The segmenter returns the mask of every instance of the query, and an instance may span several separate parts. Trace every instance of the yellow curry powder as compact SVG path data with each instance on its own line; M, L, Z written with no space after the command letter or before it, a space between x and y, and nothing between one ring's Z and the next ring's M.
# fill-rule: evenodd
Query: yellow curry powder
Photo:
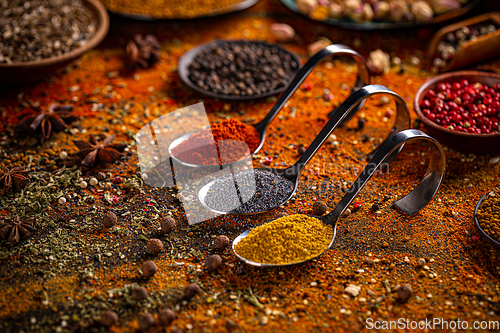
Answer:
M295 214L277 219L252 229L249 234L238 243L235 247L236 252L244 258L258 263L277 264L290 264L307 260L315 257L327 249L333 237L333 229L331 225L326 225L319 219L300 214Z
M160 19L167 19L182 18L184 19L212 15L225 11L227 7L243 2L243 0L101 0L108 10L117 13L144 16L148 16Z

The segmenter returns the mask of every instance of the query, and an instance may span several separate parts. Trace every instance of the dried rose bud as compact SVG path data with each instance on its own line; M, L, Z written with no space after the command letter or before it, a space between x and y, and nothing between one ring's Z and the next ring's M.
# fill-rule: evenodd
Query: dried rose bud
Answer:
M217 270L222 264L222 260L220 256L216 254L208 256L205 262L205 266L209 272L212 272Z
M159 323L163 326L169 326L176 318L177 317L174 311L168 308L164 308L166 309L163 309L159 312L158 317Z
M271 32L274 36L278 42L288 42L294 39L295 33L295 31L290 25L281 23L275 23L271 25Z
M141 286L137 286L132 290L131 295L132 299L137 300L135 301L140 301L146 298L147 298L148 294L147 290L143 287Z
M155 274L158 270L158 269L156 265L153 261L147 261L142 264L141 269L143 273L144 277L149 278L155 275Z
M230 242L229 238L227 236L223 235L220 235L215 239L214 244L214 249L219 249L221 250L229 246Z
M461 8L461 7L460 3L455 0L433 0L432 2L432 6L434 10L435 15L439 15L442 14Z
M100 318L100 323L105 326L109 328L117 322L119 318L117 313L111 310L106 310L102 312Z
M167 234L172 232L176 227L176 221L170 216L167 216L163 217L160 223L161 224L161 228L160 230L162 234Z
M366 2L363 6L363 19L365 22L369 22L373 21L374 15L374 13L371 5L367 3Z
M147 243L147 249L151 254L155 255L159 253L163 250L163 243L158 239L149 239Z
M344 9L342 5L335 3L331 3L329 6L329 16L334 19L341 19L343 16Z
M312 56L323 49L329 45L333 44L329 39L322 37L317 40L317 41L313 43L308 46L308 53L311 57Z
M107 211L103 219L102 218L102 223L104 227L109 228L115 225L117 221L117 217L113 212L109 211Z
M425 1L419 1L415 2L411 4L411 11L414 16L416 21L420 21L424 22L432 20L434 15L433 11L429 4Z
M317 8L318 4L316 0L296 0L296 5L298 9L299 12L305 15L309 15L310 14Z
M194 296L200 292L200 289L198 285L194 283L190 283L192 284L187 285L184 290L184 295L187 300L189 300L193 298Z
M386 53L379 49L371 52L367 61L367 65L369 70L372 75L378 75L389 72L391 62L390 61L390 56Z
M313 215L320 216L321 216L325 214L327 210L327 205L322 201L315 201L312 207L313 213Z
M156 322L154 318L151 314L147 313L146 313L142 315L138 321L138 324L139 328L141 331L145 331L149 329L153 326L154 326Z
M389 14L390 8L390 4L386 1L379 1L381 2L377 2L373 5L374 15L374 19L379 20L383 20L387 18Z
M408 20L413 16L411 13L409 5L403 0L396 0L391 2L390 3L390 10L389 15L390 13L390 19L395 22L399 22Z

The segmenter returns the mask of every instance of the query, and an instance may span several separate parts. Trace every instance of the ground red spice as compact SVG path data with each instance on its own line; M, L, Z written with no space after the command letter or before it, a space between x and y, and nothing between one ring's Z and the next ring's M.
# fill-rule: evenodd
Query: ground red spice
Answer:
M218 123L212 123L210 129L206 129L193 134L186 140L181 143L171 151L174 156L182 161L191 163L197 165L214 165L232 163L250 155L254 152L260 143L260 138L256 129L252 126L233 119L225 119Z
M135 332L138 327L137 319L146 311L156 315L162 307L172 307L179 315L173 324L185 331L202 332L225 332L228 318L244 332L366 331L366 319L385 320L439 318L451 321L458 318L471 324L477 320L499 320L498 309L500 286L499 256L496 250L480 238L472 219L473 208L482 195L500 184L498 163L489 163L493 156L464 155L447 149L447 176L435 199L419 214L408 218L391 207L391 202L410 190L425 171L427 159L426 145L408 145L386 171L376 175L356 200L362 204L358 210L340 219L333 248L320 257L303 265L277 269L260 269L244 265L227 249L219 253L224 263L216 274L208 273L203 266L204 258L213 253L212 242L219 234L227 234L231 240L247 228L273 218L279 213L309 213L315 200L323 200L331 210L366 162L364 157L392 126L393 104L382 104L374 97L352 121L334 133L337 139L325 144L303 172L295 199L275 211L253 217L221 217L190 227L174 190L143 187L134 191L125 185L137 175L135 146L120 163L82 170L82 177L88 180L100 171L110 174L105 181L113 184L110 190L101 185L84 189L70 185L72 201L62 206L53 201L41 216L44 223L30 240L15 247L0 242L0 323L3 331L88 331L86 324L97 330L104 330L97 323L98 314L108 307L119 313L120 320L110 332ZM47 82L2 91L0 111L1 142L0 166L29 165L32 170L52 170L79 165L73 140L86 140L89 134L116 134L115 142L132 142L131 136L149 122L166 113L203 100L211 121L217 121L222 116L252 123L261 118L273 104L273 99L244 103L218 101L198 95L182 84L175 70L178 58L191 47L218 37L272 39L268 28L276 19L245 14L226 17L215 28L210 20L201 20L182 25L176 22L139 23L119 20L104 46L84 56L76 68ZM271 167L291 166L298 158L298 146L307 146L325 123L328 112L346 97L356 75L356 66L340 61L321 63L307 79L312 90L299 89L268 129L268 138L254 161L254 166L262 166L266 157L273 157ZM379 47L403 59L404 67L393 67L389 73L373 79L373 83L386 85L411 103L417 88L432 74L409 63L409 56L421 55L425 45L420 31L366 33L339 29L311 22L293 15L279 17L296 29L303 41L288 46L305 57L307 44L322 35L334 41L352 45L355 38L360 39L363 55ZM57 133L49 142L24 146L9 143L11 130L22 114L34 104L49 105L54 101L71 103L82 120L72 125L72 132ZM125 66L125 42L136 32L152 32L157 31L162 42L161 63L152 69L129 72ZM178 222L178 229L161 238L166 250L155 257L147 253L146 240L157 237L160 217L170 212ZM128 303L127 285L135 283L144 286L152 296L140 304ZM187 304L182 302L182 288L192 281L200 284L202 292ZM118 215L117 227L106 232L99 226L99 219L109 209ZM144 281L138 271L145 260L154 260L159 270L153 278ZM401 303L392 288L403 283L411 285L414 293L407 303ZM278 2L262 1L249 12L269 11L289 14ZM345 288L349 283L362 287L357 297L346 295ZM367 122L362 132L354 130L363 112ZM15 204L1 208L0 215L9 217ZM335 97L327 102L321 97L327 87ZM59 257L63 252L76 256L65 264ZM496 70L500 68L498 59L483 67ZM378 215L369 209L377 201L382 213ZM62 150L68 151L69 158L63 161L57 157ZM106 201L106 195L119 197L117 203ZM418 258L425 258L427 267L417 265ZM123 183L112 182L118 175L124 179ZM50 188L51 180L48 176L43 183ZM150 332L161 332L163 328L156 326ZM417 117L409 103L413 121ZM118 70L120 76L107 75ZM365 133L369 141L360 140ZM79 90L68 90L77 84Z

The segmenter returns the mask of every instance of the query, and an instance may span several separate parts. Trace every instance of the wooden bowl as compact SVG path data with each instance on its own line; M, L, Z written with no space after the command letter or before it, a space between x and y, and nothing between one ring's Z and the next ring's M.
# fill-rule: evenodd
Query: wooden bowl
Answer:
M475 40L468 41L460 47L455 55L441 71L445 72L462 68L491 59L498 57L500 53L500 29L497 29L496 31L480 36ZM427 53L428 61L431 63L437 51L437 47L440 41L450 32L455 32L463 27L476 25L482 23L493 23L498 27L500 24L500 12L490 12L447 26L441 29L435 34L430 43Z
M96 33L85 45L62 55L28 62L19 62L8 64L0 64L0 84L3 85L21 84L38 81L61 71L65 68L73 61L80 57L86 52L96 47L104 39L108 32L110 23L108 14L104 6L97 0L83 0L83 3L91 10L95 17L97 22Z
M442 144L461 152L468 153L474 153L478 154L491 153L500 151L500 133L492 134L479 134L465 133L451 130L435 123L430 120L423 115L419 106L427 92L431 89L436 89L439 83L452 83L464 79L471 83L478 82L490 86L500 83L500 75L492 73L476 71L459 71L439 75L423 84L416 93L414 101L414 107L415 111L422 122L427 132Z

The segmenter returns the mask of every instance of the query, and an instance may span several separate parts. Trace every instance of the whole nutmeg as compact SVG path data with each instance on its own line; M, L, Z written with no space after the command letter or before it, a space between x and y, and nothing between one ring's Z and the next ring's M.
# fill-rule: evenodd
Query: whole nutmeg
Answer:
M161 227L160 231L161 231L162 234L167 234L172 232L176 227L176 221L170 216L166 216L162 218L160 223Z
M147 249L151 254L155 255L159 253L163 250L163 243L158 239L149 239L147 243Z
M214 244L214 249L219 249L221 250L229 246L230 242L229 238L227 236L223 235L220 235L215 239Z
M102 180L106 179L106 174L103 172L99 172L96 174L96 178L100 181L104 181Z
M313 215L320 216L324 215L327 211L327 205L322 201L315 201L312 207L313 213Z
M220 256L216 254L212 255L210 255L205 261L205 265L208 271L211 272L215 271L216 270L221 266L222 262L222 260Z
M192 299L194 296L200 292L200 289L198 285L194 283L190 283L192 284L187 285L184 290L184 297L188 300Z
M139 318L138 323L139 329L143 331L150 329L151 327L155 325L156 322L153 316L149 313L145 313Z
M399 298L399 299L401 302L405 302L412 296L413 292L413 291L410 285L406 284L403 284L397 291Z
M142 264L141 269L143 273L144 277L149 278L155 275L155 274L158 270L158 269L156 265L153 261L147 261Z
M176 318L177 317L174 311L168 308L167 308L160 310L158 317L159 323L164 326L167 326L171 324Z
M102 223L104 227L109 228L115 225L117 221L117 217L113 212L109 211L108 210L102 220Z
M148 294L147 290L144 287L140 286L136 286L132 291L131 296L134 300L139 301L143 300L143 299L147 298Z
M119 318L117 313L111 310L106 310L102 312L100 318L100 323L105 326L109 328L117 322Z

